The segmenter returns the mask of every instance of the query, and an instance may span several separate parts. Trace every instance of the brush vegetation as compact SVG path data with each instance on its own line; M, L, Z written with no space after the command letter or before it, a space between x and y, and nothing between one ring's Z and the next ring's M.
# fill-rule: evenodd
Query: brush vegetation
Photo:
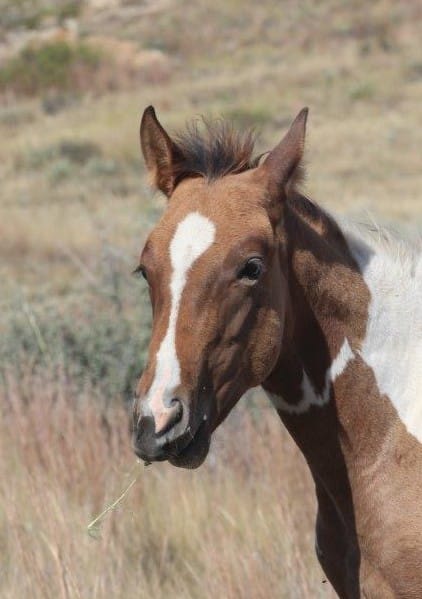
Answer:
M43 20L52 18L56 19L60 22L70 18L78 17L85 0L12 0L0 0L0 25L4 30L9 31L19 30L23 28L32 30L42 25Z
M4 38L36 31L47 18L61 24L60 6L78 20L78 38L26 44L4 58L0 44L0 174L2 182L0 213L0 596L9 599L151 597L252 599L333 597L313 552L314 497L312 484L302 459L267 402L258 394L246 396L217 432L209 458L198 471L181 471L161 463L145 468L135 461L130 445L128 403L145 358L151 316L145 284L130 277L148 231L162 212L166 202L149 189L139 151L138 125L143 107L153 103L166 127L177 130L193 115L225 116L240 127L255 126L260 133L257 153L273 147L301 106L311 106L307 151L308 173L307 194L331 210L367 220L368 214L412 237L420 231L422 174L420 167L422 101L421 20L419 2L325 0L317 3L220 0L213 2L104 3L100 10L88 2L22 2L1 2ZM121 52L157 53L168 64L140 76L109 50L118 43ZM88 532L87 525L137 479L123 499Z
M78 85L82 69L85 77L93 76L100 63L100 53L84 43L73 44L60 40L39 46L27 46L17 56L10 59L0 70L0 91L14 92L19 94L32 95L38 94L50 89L74 90Z

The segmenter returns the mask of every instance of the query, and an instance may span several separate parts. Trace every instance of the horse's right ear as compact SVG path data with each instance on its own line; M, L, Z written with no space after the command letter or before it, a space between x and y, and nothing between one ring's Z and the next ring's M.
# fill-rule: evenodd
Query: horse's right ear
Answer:
M262 165L257 168L257 176L264 180L267 190L267 209L271 212L273 219L278 220L281 212L283 200L286 199L289 188L300 178L301 172L301 166L304 150L306 128L306 124L308 113L308 108L303 108L296 117L282 140L268 155Z
M180 157L180 151L159 122L157 118L153 107L149 106L145 110L142 117L140 129L140 134L141 146L146 165L152 184L159 189L168 197L170 196L173 191L175 186L174 167L175 163Z

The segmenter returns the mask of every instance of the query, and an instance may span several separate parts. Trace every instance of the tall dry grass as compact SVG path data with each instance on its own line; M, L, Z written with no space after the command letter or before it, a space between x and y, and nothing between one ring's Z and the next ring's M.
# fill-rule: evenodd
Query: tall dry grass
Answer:
M45 374L23 376L20 380L9 374L1 397L0 452L0 547L1 561L0 596L5 599L29 597L44 598L174 597L183 598L308 598L333 596L314 557L312 523L314 508L313 489L297 450L282 429L276 416L263 401L245 400L219 431L207 462L198 471L182 471L161 463L145 468L136 462L130 447L127 413L120 405L106 407L90 388L76 392L64 374L51 377ZM115 500L134 478L135 483L115 510L106 514L92 535L88 533L87 524L108 504Z

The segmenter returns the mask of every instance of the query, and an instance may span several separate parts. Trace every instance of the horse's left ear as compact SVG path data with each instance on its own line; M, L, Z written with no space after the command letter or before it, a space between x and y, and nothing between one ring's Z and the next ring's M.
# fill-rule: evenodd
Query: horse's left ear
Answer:
M148 171L152 184L162 191L168 198L173 191L175 186L175 178L174 173L176 163L181 160L181 155L180 151L157 119L154 108L150 106L145 109L143 114L140 129L140 133L141 147Z
M268 192L268 198L272 204L281 202L287 197L287 189L296 178L301 165L304 149L308 108L303 108L295 118L288 131L280 143L270 152L265 161L258 169L260 177L264 177Z

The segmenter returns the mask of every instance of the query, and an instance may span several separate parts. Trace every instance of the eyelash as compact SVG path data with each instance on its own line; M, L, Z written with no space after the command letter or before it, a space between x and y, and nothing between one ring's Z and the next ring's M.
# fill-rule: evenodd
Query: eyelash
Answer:
M147 282L147 276L145 268L141 265L139 265L132 271L132 275L136 277L137 278L144 278Z

